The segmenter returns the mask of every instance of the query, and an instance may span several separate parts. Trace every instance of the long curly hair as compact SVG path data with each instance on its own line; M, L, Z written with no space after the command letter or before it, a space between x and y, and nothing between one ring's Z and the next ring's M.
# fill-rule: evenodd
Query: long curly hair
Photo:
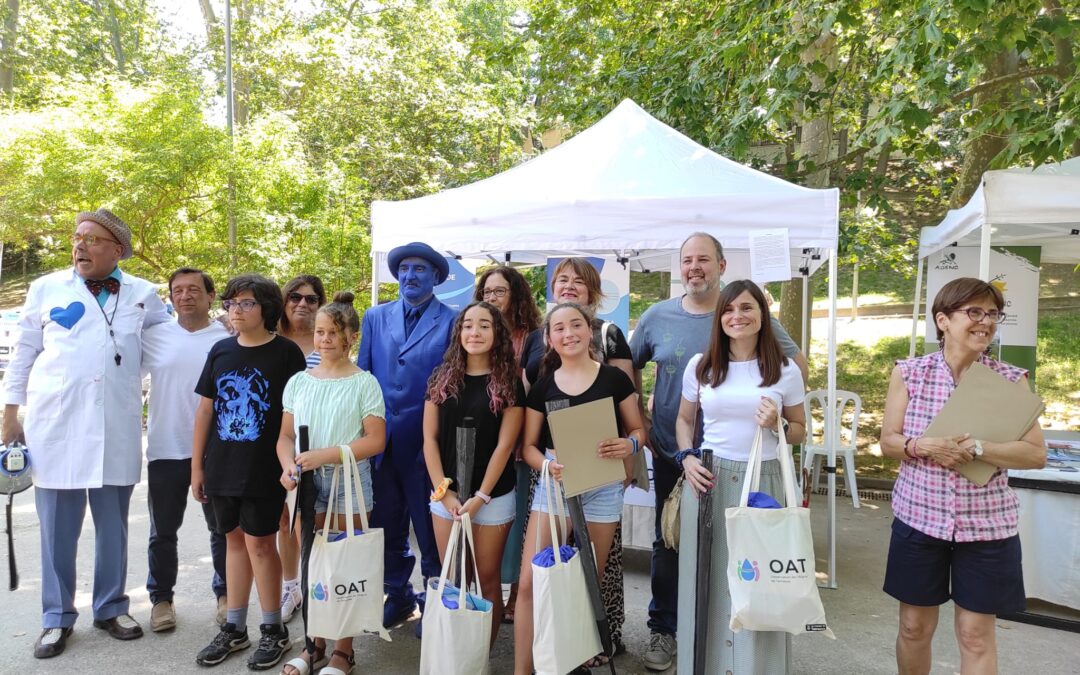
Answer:
M473 307L484 308L491 316L494 336L490 357L491 372L488 381L487 391L490 399L490 410L496 416L515 402L518 377L518 369L509 328L506 321L497 308L485 301L471 303L459 313L453 327L451 338L442 362L429 379L426 397L437 406L458 396L464 385L467 357L461 338L465 317Z
M492 274L499 274L505 279L509 287L509 300L507 314L503 316L507 321L512 334L522 333L527 334L537 329L541 323L541 317L530 288L526 279L518 270L508 265L498 265L486 269L476 283L474 294L474 301L483 301L483 291L487 281Z
M552 345L550 338L550 329L551 319L557 311L568 308L573 309L580 313L590 328L590 337L588 342L589 357L597 362L604 363L602 359L597 352L595 342L592 335L593 331L594 318L591 312L581 305L570 302L566 302L553 306L544 319L542 328L544 341L546 347L543 359L540 365L539 375L543 376L552 373L561 366L561 358Z

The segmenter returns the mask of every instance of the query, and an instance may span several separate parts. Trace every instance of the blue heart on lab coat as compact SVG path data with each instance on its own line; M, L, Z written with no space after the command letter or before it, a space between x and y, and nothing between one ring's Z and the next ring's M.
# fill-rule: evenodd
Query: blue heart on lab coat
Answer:
M71 303L65 308L55 307L50 310L50 319L70 330L83 316L85 312L85 307L82 302L76 301Z

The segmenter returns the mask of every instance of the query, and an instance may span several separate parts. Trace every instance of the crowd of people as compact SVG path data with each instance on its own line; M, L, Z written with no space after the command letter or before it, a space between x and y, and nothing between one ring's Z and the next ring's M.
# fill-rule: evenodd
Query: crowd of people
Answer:
M141 374L151 375L147 437L150 629L162 632L176 627L177 536L190 493L201 505L208 528L219 631L194 659L211 667L250 647L247 613L253 583L259 600L259 638L247 661L252 670L274 669L291 647L287 623L298 610L304 619L304 648L281 666L283 675L345 675L356 665L352 638L329 641L308 631L307 566L316 530L383 529L385 541L383 626L391 628L424 609L425 595L410 583L417 562L408 535L415 534L423 580L438 579L454 521L469 514L481 595L493 606L492 646L500 623L513 623L515 673L533 672L533 555L551 544L548 505L563 497L539 489L541 471L560 484L563 469L547 417L563 408L610 398L619 433L596 447L598 457L621 464L625 479L580 495L615 652L598 654L574 671L587 672L625 649L621 533L624 489L635 480L646 448L652 452L657 516L644 666L692 673L691 654L677 649L679 632L694 630L694 551L668 549L660 534L661 507L682 475L684 508L696 511L697 497L709 490L718 509L737 504L754 434L766 429L759 490L779 498L784 449L775 434L781 425L790 444L803 441L807 359L772 315L762 289L751 281L720 282L726 265L721 243L706 233L692 234L680 248L680 276L685 293L647 309L628 342L619 327L594 317L603 297L596 268L581 258L564 258L550 276L553 306L543 317L522 274L511 266L492 266L477 280L474 301L457 313L433 295L448 273L447 261L426 243L397 247L387 257L401 297L358 314L347 290L328 297L318 276L300 275L281 286L255 273L232 277L219 296L212 278L200 269L179 268L167 279L172 321L150 282L120 271L119 262L132 256L131 233L120 218L103 209L77 214L71 267L33 281L22 313L20 344L4 382L3 442L25 438L32 455L42 553L42 629L33 654L42 659L62 654L77 618L75 548L89 503L96 532L93 624L118 640L142 637L126 596L128 509L141 469ZM938 606L953 599L964 672L991 672L996 664L993 615L1022 608L1024 600L1015 500L1001 470L983 487L968 482L952 469L977 457L1003 468L1041 467L1046 451L1037 423L1019 442L995 444L966 435L934 439L921 435L970 365L979 361L1014 382L1027 373L985 356L1005 304L999 290L974 278L946 284L931 308L942 349L897 364L889 387L881 443L884 454L903 460L893 502L895 516L884 589L901 603L896 655L901 673L928 673ZM729 629L725 551L713 557L716 612L709 615L707 672L790 673L792 665L790 634ZM349 496L333 474L350 454L361 478ZM651 362L657 365L652 398L643 398L640 373ZM699 461L703 447L716 456L711 472ZM213 319L219 298L225 320Z

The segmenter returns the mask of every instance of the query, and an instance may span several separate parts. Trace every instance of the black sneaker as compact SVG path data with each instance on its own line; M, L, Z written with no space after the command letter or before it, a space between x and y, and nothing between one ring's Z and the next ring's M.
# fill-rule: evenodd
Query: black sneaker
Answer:
M198 664L204 666L214 666L220 664L231 654L250 646L246 628L239 631L233 623L223 623L218 634L207 647L200 651L196 658Z
M284 624L260 624L261 637L257 648L248 659L248 668L254 670L267 670L276 665L290 647L288 631Z

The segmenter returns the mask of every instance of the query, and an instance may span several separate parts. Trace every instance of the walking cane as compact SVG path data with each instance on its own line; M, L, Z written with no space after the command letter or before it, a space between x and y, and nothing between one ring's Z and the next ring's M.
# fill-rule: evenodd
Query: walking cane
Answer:
M466 416L462 419L461 426L456 427L455 433L456 439L455 447L456 451L457 483L459 503L464 503L473 493L473 471L475 460L476 429L474 418ZM463 594L467 580L466 576L467 570L459 568L457 583ZM462 546L464 546L464 534L462 531L461 538Z
M581 557L587 587L603 650L609 659L608 664L612 675L616 675L614 663L614 647L611 637L609 623L601 595L599 572L590 537L580 495L567 498L575 540ZM558 542L553 542L557 552Z
M314 486L314 473L309 471L297 474L296 498L292 526L298 515L300 520L301 536L301 583L304 600L301 605L301 615L304 626L305 648L309 654L314 654L316 649L314 638L309 636L308 628L309 584L309 566L310 554L314 539L314 505L316 494ZM309 431L307 425L300 425L298 435L298 448L300 453L307 452L309 448Z
M708 647L709 601L711 585L713 528L712 507L712 489L700 494L698 512L697 567L693 661L693 675L706 675L706 659ZM701 459L703 467L712 474L713 468L713 451L708 449L703 449Z

